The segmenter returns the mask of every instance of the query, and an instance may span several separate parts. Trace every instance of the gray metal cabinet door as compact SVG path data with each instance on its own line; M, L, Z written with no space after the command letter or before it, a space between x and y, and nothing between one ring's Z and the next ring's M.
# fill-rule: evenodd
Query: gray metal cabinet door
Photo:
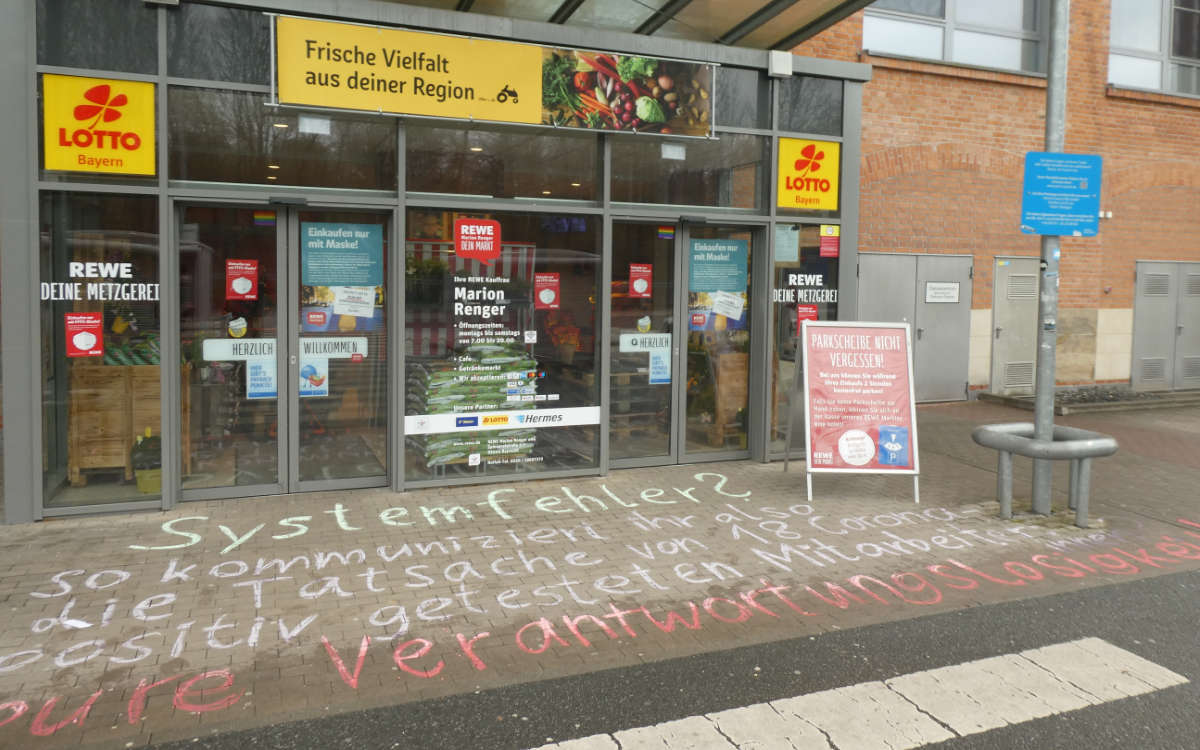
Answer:
M964 400L967 395L973 260L972 256L938 255L921 255L917 260L915 323L913 332L915 397L917 401L939 401Z
M885 253L859 253L858 321L914 323L917 256Z
M1132 385L1137 390L1165 390L1171 388L1174 372L1176 331L1175 326L1178 292L1177 288L1176 263L1164 262L1138 262L1137 267L1133 331Z
M996 258L993 288L993 337L990 387L992 392L1007 395L1031 395L1034 391L1036 371L1039 277L1040 259L1036 257Z
M1178 291L1177 313L1175 323L1175 354L1173 387L1177 389L1190 388L1200 388L1200 264L1190 263L1179 263L1177 273Z

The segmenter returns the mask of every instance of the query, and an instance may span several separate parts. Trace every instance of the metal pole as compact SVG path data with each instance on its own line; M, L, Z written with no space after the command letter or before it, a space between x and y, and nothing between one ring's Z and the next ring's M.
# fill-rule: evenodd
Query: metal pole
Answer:
M1054 417L1054 394L1056 378L1056 351L1060 240L1058 236L1043 235L1041 243L1041 278L1039 298L1038 352L1036 365L1034 439L1049 441L1053 439ZM1070 0L1052 0L1050 25L1045 127L1045 152L1060 152L1064 151ZM1053 461L1035 458L1033 468L1032 505L1035 513L1047 515L1051 512L1051 485Z

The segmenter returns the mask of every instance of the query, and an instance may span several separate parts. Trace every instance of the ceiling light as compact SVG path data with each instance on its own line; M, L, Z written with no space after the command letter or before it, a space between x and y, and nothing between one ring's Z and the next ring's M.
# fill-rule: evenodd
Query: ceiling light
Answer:
M269 169L277 170L280 169L280 166L275 164L271 164L267 165Z
M477 146L472 146L468 149L473 152L482 152L484 148Z
M287 128L290 126L286 123L278 122L274 123L273 122L273 126L277 128Z
M273 175L269 175L265 178L268 180L278 180L277 176Z
M571 185L573 187L581 187L581 183L577 182L572 182Z
M542 193L544 195L550 195L551 193L551 191L547 190L543 190Z

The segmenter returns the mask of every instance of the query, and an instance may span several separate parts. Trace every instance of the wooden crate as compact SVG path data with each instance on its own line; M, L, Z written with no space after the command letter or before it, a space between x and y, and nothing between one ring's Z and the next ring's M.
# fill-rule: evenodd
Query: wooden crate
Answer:
M716 356L715 378L716 382L716 408L715 423L722 425L736 420L738 411L747 406L749 365L749 355L745 353L729 353Z
M153 436L161 432L160 365L109 366L92 363L72 363L68 423L68 478L73 487L86 485L85 469L123 469L125 481L134 479L130 453L134 442L149 427ZM189 364L182 367L181 412L182 453L185 473L191 472Z
M72 363L68 417L68 479L73 486L86 485L86 477L80 472L85 469L106 468L122 468L126 480L133 480L130 448L132 444L130 367Z

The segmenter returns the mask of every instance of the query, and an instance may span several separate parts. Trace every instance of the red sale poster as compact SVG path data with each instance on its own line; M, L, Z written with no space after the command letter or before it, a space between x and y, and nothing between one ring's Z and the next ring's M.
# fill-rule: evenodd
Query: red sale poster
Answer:
M804 320L818 320L819 314L818 305L800 304L796 306L797 318L796 322L797 330L800 330Z
M256 300L258 296L258 281L259 275L258 260L246 260L226 259L226 300Z
M629 267L629 278L628 297L633 298L652 298L653 268L652 264L631 263Z
M534 273L534 309L560 309L560 273Z
M908 324L804 321L802 328L804 359L804 390L807 412L806 440L809 472L831 471L918 474L917 439Z
M66 348L66 357L94 357L103 356L104 351L103 342L103 312L86 312L82 313L64 313Z

